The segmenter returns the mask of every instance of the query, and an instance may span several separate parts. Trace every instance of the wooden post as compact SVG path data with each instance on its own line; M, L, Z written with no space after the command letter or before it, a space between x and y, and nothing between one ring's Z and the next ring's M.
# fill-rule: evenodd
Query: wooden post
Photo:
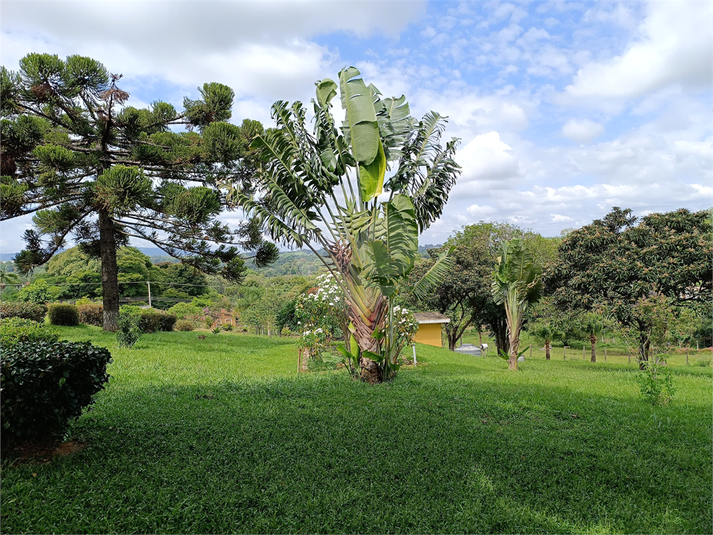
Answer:
M689 351L687 347L686 349L686 364L688 367L689 363Z
M605 345L604 350L604 360L606 364L607 361L607 349Z

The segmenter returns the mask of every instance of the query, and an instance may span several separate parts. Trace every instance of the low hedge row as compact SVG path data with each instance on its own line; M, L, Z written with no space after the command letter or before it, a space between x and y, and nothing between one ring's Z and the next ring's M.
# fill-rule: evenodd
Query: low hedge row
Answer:
M60 438L66 430L70 420L79 416L84 408L93 403L93 396L104 388L109 379L106 368L112 357L107 348L95 347L89 342L59 342L49 343L44 341L35 343L20 343L14 347L0 349L0 417L2 421L2 444L35 440L48 440Z
M31 343L43 341L50 343L56 342L59 336L58 333L51 329L43 322L39 322L29 319L14 317L0 320L0 347L5 348L11 348L16 346L21 343L31 342Z
M0 305L0 319L11 318L15 317L33 320L39 322L44 321L45 316L47 313L47 306L39 304L24 302L2 302Z

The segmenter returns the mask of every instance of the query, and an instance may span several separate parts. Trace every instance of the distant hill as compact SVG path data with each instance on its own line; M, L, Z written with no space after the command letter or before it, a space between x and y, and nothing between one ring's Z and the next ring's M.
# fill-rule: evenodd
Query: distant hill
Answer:
M306 276L315 275L324 269L319 259L310 250L300 250L296 251L281 251L278 260L270 266L263 268L256 268L252 260L247 262L248 267L267 277L272 277L286 275L301 275ZM174 258L169 256L162 250L156 247L137 247L141 252L150 258L153 264L165 262L179 262ZM440 245L427 244L418 247L419 253L424 257L428 257L427 249L440 247ZM0 261L12 261L17 253L1 253Z

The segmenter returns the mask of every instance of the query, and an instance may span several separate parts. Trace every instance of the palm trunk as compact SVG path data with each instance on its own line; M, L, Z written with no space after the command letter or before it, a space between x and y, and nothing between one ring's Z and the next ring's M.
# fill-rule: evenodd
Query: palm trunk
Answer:
M509 337L510 351L509 353L510 357L508 361L508 370L518 370L518 366L517 364L519 345L520 343L519 332L511 332Z
M358 306L354 303L350 302L349 311L349 315L353 328L352 333L354 336L360 351L368 351L379 354L380 350L380 341L373 337L373 334L383 327L386 310L386 300L383 295L379 295L376 300L373 310L369 316L365 317L361 314ZM359 360L362 381L372 384L381 382L383 381L382 372L377 362L367 357L362 356Z
M118 270L116 252L116 242L114 224L106 210L99 210L100 245L101 265L103 299L103 330L113 332L117 331L118 327L119 309Z
M591 353L591 361L592 363L596 363L596 344L597 340L596 335L592 334L590 335Z

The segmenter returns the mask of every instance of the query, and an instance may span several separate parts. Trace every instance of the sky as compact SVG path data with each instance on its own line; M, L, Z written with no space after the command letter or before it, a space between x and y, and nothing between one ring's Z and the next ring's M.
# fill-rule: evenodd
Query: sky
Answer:
M277 0L243 1L70 1L2 0L0 7L0 63L13 71L28 52L89 56L103 63L110 72L123 74L120 87L131 94L130 105L141 107L161 99L182 109L183 97L198 98L198 87L207 82L221 82L235 89L233 123L249 117L271 127L270 106L278 99L308 103L313 97L315 80L334 78L343 67L353 65L386 96L405 95L416 118L432 110L450 117L445 137L461 139L456 159L463 170L441 218L420 236L420 243L441 243L464 226L482 221L507 222L549 236L559 236L563 230L580 227L606 215L612 207L631 208L636 216L679 209L701 210L713 206L712 116L712 2L705 0L613 1L516 0L506 1ZM21 233L32 224L29 216L0 223L0 253L22 250ZM235 225L237 214L222 215L222 220Z

